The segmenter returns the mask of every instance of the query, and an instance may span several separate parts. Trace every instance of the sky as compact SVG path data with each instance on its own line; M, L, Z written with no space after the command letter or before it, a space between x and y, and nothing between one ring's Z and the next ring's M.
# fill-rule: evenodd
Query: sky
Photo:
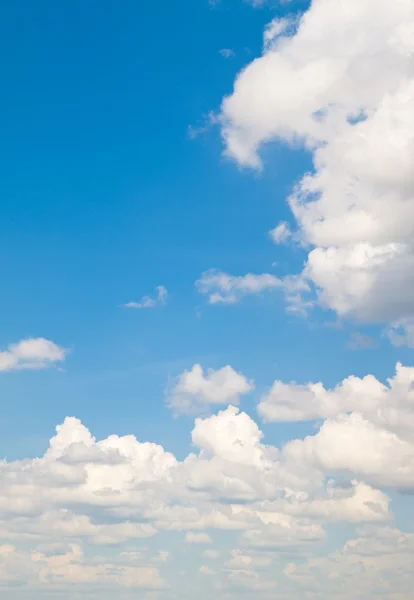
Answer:
M414 584L414 358L414 4L406 0L364 0L290 0L195 0L140 2L16 0L1 7L0 186L2 211L0 225L1 274L0 387L3 399L0 444L0 599L183 600L258 600L406 600Z

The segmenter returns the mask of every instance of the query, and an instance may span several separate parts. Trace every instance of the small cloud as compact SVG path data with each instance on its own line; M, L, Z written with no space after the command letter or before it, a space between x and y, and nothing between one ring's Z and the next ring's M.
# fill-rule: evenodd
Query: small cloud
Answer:
M378 345L376 340L369 336L365 334L358 332L353 332L350 336L348 343L348 348L355 350L362 349L376 348Z
M186 543L195 544L212 544L212 540L210 536L206 533L201 532L199 533L191 532L191 531L186 534L186 535L185 539Z
M382 333L388 338L392 345L397 346L395 347L407 346L414 349L414 320L412 317L407 319L403 319L393 323Z
M57 362L62 362L66 357L68 350L59 346L53 342L44 338L29 338L8 346L7 350L0 352L0 371L23 370L28 369L37 370L46 368Z
M211 575L209 576L216 574L214 573L216 572L206 565L202 565L199 570L199 572L205 575Z
M235 57L235 53L232 49L226 48L224 48L219 51L219 54L223 57L227 59L233 58Z
M249 380L241 373L236 372L232 367L228 365L218 370L208 369L205 373L200 364L195 364L191 370L185 371L177 378L173 387L166 390L167 405L174 410L175 414L191 414L203 412L213 405L228 404L238 404L241 395L245 395L254 389L254 382Z
M282 244L286 242L292 235L289 225L286 221L280 223L268 233L275 244Z
M217 125L219 121L217 116L211 111L208 115L203 117L203 120L200 125L193 126L192 124L187 127L187 134L190 139L195 139L199 136L207 132L213 125Z
M157 563L163 563L167 562L170 556L170 554L168 551L160 550L156 556L154 558L153 556L153 561Z
M142 309L143 308L154 308L161 305L165 305L167 298L168 294L167 289L163 286L156 286L156 293L154 297L146 296L142 297L139 302L132 301L122 305L126 308Z

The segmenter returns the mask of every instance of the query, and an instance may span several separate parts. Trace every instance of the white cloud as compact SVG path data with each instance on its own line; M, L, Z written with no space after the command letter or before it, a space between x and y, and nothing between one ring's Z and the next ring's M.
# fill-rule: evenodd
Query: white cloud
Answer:
M414 375L414 367L405 367L398 363L394 377L387 380L386 386L371 375L367 375L363 379L351 375L332 390L325 389L322 383L299 385L295 383L285 384L280 381L275 381L269 392L262 397L258 406L258 410L263 419L270 422L283 421L289 422L334 418L344 413L359 413L374 423L385 427L401 436L409 437L414 429L414 407L413 403Z
M316 435L307 437L303 440L295 440L288 443L284 450L287 456L292 460L302 461L315 467L327 473L338 475L339 473L360 478L374 486L386 488L395 488L408 491L414 489L414 445L412 440L407 440L383 426L375 424L358 413L352 413L348 415L341 415L335 418L325 421Z
M208 575L212 576L216 574L215 571L208 566L206 565L202 565L199 570L201 574Z
M284 294L289 304L289 310L301 312L303 303L301 299L298 303L298 293L309 290L309 286L303 277L299 276L288 276L281 279L271 274L266 273L260 274L253 274L249 273L243 276L235 276L214 269L210 269L202 274L199 280L196 281L196 289L203 295L207 296L209 304L233 304L239 302L243 297L251 295L259 295L266 291L277 290L281 290Z
M28 338L9 346L7 350L0 352L0 371L20 370L29 369L44 369L58 362L62 362L66 358L67 350L44 338Z
M314 436L293 441L281 448L265 444L263 432L247 414L231 406L207 418L196 418L192 434L195 451L180 461L157 444L139 441L133 436L110 436L99 442L77 418L67 418L56 430L44 455L38 458L1 462L0 467L0 536L5 544L0 549L0 573L3 581L25 583L41 594L44 588L66 590L75 583L80 590L98 590L102 581L108 588L174 589L182 584L181 580L166 581L164 569L175 572L175 551L148 552L144 538L154 538L151 544L163 548L171 532L184 532L187 543L211 546L194 561L196 574L211 574L211 569L201 562L201 556L216 561L214 581L221 591L245 589L259 594L275 586L274 561L290 562L292 553L307 557L319 543L318 557L327 538L325 524L331 522L370 523L377 528L391 519L390 500L376 485L414 490L412 442L409 432L410 389L414 371L400 369L384 393L389 395L384 404L390 413L378 413L386 422L376 423L363 416L340 416L326 421ZM238 546L226 560L223 548L217 548L209 534L212 529L231 533L231 539L238 539ZM298 565L287 569L292 582ZM279 580L281 599L289 594ZM130 546L143 539L143 547ZM352 472L356 480L348 481L347 476Z
M237 372L231 366L226 366L218 370L208 369L205 375L202 366L196 363L190 371L185 371L178 377L174 386L167 390L167 404L177 413L192 413L202 411L212 405L234 403L238 404L240 395L246 394L254 389L254 385L253 381L249 381L245 376Z
M271 238L275 244L280 244L284 243L292 236L288 222L283 221L274 228L270 233Z
M280 279L270 274L248 274L244 276L233 276L215 269L204 272L196 283L196 287L201 294L208 296L209 303L213 304L222 303L226 303L231 304L237 302L243 297L247 295L257 295L264 291L282 287L282 283Z
M191 532L191 531L186 534L185 541L190 544L200 544L204 545L208 544L212 544L212 540L210 536L206 533L201 533Z
M286 385L279 381L275 382L269 393L259 403L259 412L267 421L301 421L315 419L325 419L317 434L301 440L293 440L286 445L283 451L288 461L299 461L332 475L342 474L360 479L376 487L392 487L402 490L414 490L414 405L413 400L414 368L398 364L395 376L384 385L371 375L361 379L351 376L332 390L326 390L321 383L302 386L292 383Z
M314 171L303 177L289 200L298 228L295 238L311 248L302 276L315 286L319 302L339 315L365 321L400 322L414 317L414 252L413 233L414 213L414 35L414 5L408 0L385 0L379 12L377 1L314 0L299 22L275 21L265 30L263 55L249 64L237 77L233 93L224 99L221 112L222 131L227 154L242 165L261 169L260 148L273 140L300 143L313 153Z
M166 302L168 294L167 289L163 286L156 286L156 292L155 297L145 296L138 302L131 301L125 304L124 307L129 308L139 309L146 308L154 308L161 305L164 305Z
M414 349L414 318L408 318L399 320L393 323L386 329L385 334L389 339L394 346L404 346L406 345Z
M294 382L287 384L277 380L273 384L271 389L261 399L258 406L259 415L267 422L289 422L331 418L343 412L351 412L357 410L365 412L379 408L387 399L387 388L371 375L362 379L352 376L344 380L333 390L326 390L322 383L309 383L305 385L299 385Z

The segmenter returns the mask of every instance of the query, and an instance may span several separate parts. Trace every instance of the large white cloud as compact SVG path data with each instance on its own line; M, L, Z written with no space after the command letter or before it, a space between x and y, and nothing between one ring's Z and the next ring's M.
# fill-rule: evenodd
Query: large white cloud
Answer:
M294 237L311 248L301 279L313 283L320 303L341 315L367 321L404 322L414 315L414 237L414 4L409 0L385 0L378 11L378 1L314 0L299 21L275 21L266 29L263 55L248 65L237 77L233 93L224 99L221 112L222 130L227 154L243 165L261 169L260 147L276 139L302 144L313 153L314 170L303 177L289 200L298 230ZM281 230L277 229L276 242Z

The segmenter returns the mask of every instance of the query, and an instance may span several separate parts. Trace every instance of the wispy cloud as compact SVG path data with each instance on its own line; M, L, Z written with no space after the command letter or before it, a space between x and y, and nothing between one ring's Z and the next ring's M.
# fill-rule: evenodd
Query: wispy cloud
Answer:
M162 285L156 287L156 292L154 296L143 296L139 302L132 301L122 305L126 308L140 309L147 308L154 308L161 305L165 305L167 299L168 293L166 288Z
M224 48L219 51L219 54L223 57L227 59L234 58L235 56L235 51L229 48Z

